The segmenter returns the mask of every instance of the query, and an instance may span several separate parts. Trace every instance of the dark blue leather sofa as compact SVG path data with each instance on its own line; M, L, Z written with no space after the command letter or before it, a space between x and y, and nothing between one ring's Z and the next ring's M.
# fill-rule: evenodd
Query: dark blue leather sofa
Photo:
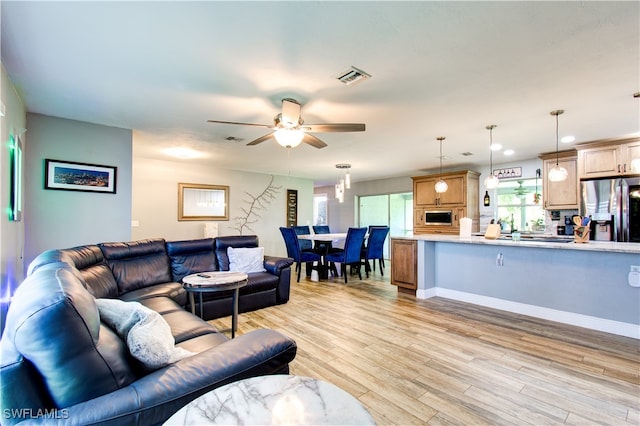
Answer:
M0 346L0 422L4 425L25 421L73 424L126 424L149 425L160 424L188 402L213 389L234 381L265 374L286 374L298 348L293 340L273 330L256 330L230 340L205 321L185 310L186 296L179 280L188 273L228 269L227 247L255 247L258 243L255 235L186 241L166 242L161 239L91 245L44 252L31 263L27 277L17 290L10 306ZM196 354L153 371L143 368L128 352L125 342L101 320L95 302L96 298L117 298L127 301L137 301L160 314L170 326L176 345ZM290 259L265 256L265 272L250 274L249 283L240 295L240 309L246 311L286 302L289 296ZM215 318L230 313L230 296L224 294L204 302L205 314Z

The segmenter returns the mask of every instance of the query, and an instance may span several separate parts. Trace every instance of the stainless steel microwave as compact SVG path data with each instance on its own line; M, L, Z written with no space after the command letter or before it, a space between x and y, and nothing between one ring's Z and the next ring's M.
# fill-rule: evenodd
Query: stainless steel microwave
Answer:
M453 218L453 212L450 210L435 210L431 211L425 211L425 225L445 225L452 226Z

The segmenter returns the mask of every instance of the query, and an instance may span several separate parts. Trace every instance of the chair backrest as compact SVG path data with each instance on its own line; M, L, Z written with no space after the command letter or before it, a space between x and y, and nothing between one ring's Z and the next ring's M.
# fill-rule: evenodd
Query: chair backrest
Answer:
M296 262L299 262L301 255L300 256L301 251L296 233L293 228L279 227L280 231L282 235L286 246L287 252L287 256L291 258Z
M311 231L309 226L292 226L293 231L294 230L296 235L310 235ZM300 250L310 250L314 247L311 240L298 240L298 243L300 247Z
M383 254L383 249L385 240L389 232L389 227L372 226L369 230L369 235L367 240L367 244L366 259L377 259L382 258Z
M326 234L331 233L330 230L329 226L323 225L314 225L313 228L314 233L317 234Z
M344 254L345 258L344 261L346 264L360 262L361 254L361 250L367 230L367 228L350 228L348 229L344 247Z

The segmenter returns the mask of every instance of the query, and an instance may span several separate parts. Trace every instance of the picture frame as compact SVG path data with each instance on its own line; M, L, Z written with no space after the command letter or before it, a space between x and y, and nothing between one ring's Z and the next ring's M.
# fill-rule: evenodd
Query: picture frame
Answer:
M229 220L229 186L221 185L198 184L192 183L178 183L178 221L204 221L208 220L217 221Z
M102 165L50 159L45 159L44 189L74 191L107 193L116 194L117 167L113 166Z

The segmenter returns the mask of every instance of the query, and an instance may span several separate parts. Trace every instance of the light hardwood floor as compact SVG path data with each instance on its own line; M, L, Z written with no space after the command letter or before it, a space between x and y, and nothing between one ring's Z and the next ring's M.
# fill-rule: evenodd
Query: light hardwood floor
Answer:
M314 277L296 283L293 278L291 297L287 304L239 315L239 335L258 328L273 328L296 340L298 348L297 356L290 366L291 374L313 377L335 384L360 400L368 409L379 425L438 424L481 425L525 424L640 425L640 349L638 340L584 329L440 298L421 300L397 292L396 287L389 284L390 265L388 263L384 279L377 271L368 281L350 277L346 286L341 277L319 282ZM220 328L229 327L229 317L211 322Z

